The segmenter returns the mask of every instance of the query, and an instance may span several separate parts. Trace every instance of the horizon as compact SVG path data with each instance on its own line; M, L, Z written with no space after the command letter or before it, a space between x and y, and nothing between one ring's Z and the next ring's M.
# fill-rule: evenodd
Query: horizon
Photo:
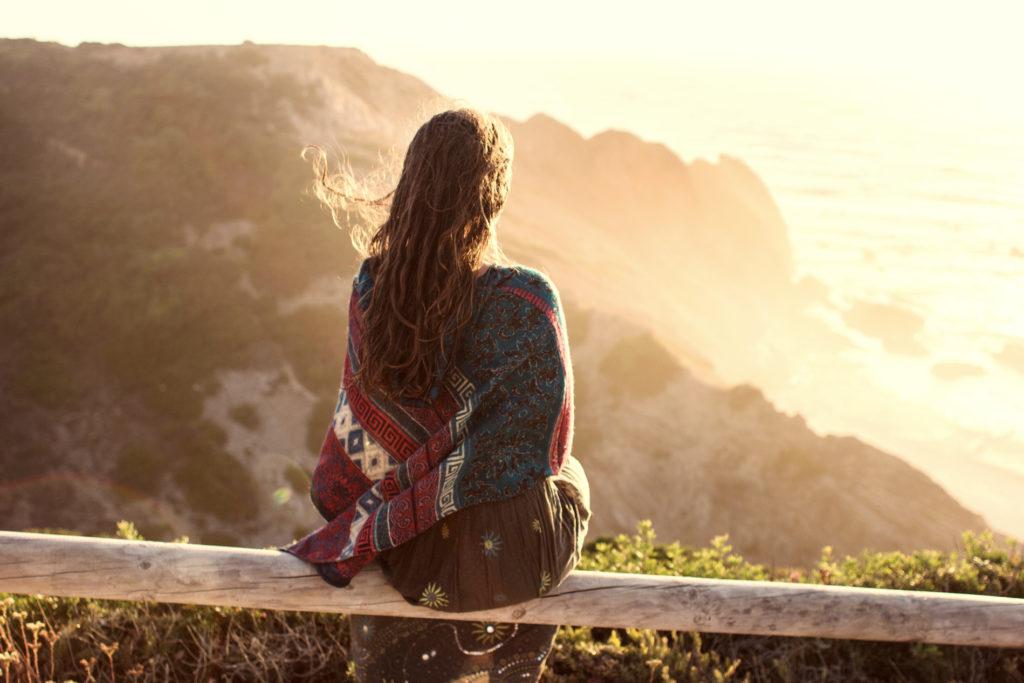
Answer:
M827 81L855 92L915 97L923 107L972 107L964 114L1005 117L1006 122L1024 116L1024 97L1011 87L1024 52L1015 27L1024 24L1024 4L991 0L965 8L936 7L925 2L907 2L895 7L881 0L859 3L855 10L801 0L784 0L769 7L747 3L726 3L712 7L642 0L627 13L598 13L577 2L552 6L533 0L502 12L499 23L466 0L455 0L426 7L396 7L392 4L344 7L326 0L306 0L285 12L253 7L234 0L211 5L194 0L164 5L165 11L108 0L83 5L47 0L0 12L3 36L56 42L72 47L82 42L119 43L129 46L233 45L245 42L357 48L381 64L416 75L446 96L465 98L494 111L520 116L524 110L545 111L542 101L533 105L530 90L521 85L503 95L489 80L507 81L519 72L529 73L534 81L556 79L561 89L578 87L572 74L594 69L611 70L610 83L626 83L639 71L744 73L769 79ZM608 111L600 122L582 121L557 106L550 113L588 136L596 127L621 128L630 121L623 111ZM395 13L402 13L407 21L394 21ZM567 26L580 26L583 30L565 32ZM435 21L441 16L459 21Z

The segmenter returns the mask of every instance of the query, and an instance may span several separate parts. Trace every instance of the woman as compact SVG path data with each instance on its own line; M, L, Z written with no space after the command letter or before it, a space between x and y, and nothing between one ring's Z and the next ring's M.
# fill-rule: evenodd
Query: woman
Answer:
M496 242L495 227L508 195L514 143L498 119L470 108L439 112L420 127L410 143L396 189L379 201L353 196L351 174L329 175L322 151L317 159L317 192L337 218L343 210L379 207L381 222L367 238L356 233L353 242L364 258L355 277L349 304L349 335L339 396L312 481L311 499L328 524L283 549L309 562L331 585L344 586L369 562L377 560L391 583L411 603L441 611L468 611L503 606L542 597L565 578L578 562L590 515L588 482L579 461L572 457L573 377L564 317L557 289L542 272L509 261ZM357 680L537 680L558 627L554 625L350 615L351 655Z

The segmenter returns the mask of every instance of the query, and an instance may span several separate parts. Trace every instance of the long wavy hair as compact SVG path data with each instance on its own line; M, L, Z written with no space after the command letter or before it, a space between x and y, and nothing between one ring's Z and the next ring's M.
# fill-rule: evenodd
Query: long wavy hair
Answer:
M373 198L349 168L330 174L325 153L317 146L309 146L302 152L314 151L315 195L329 208L338 227L344 212L350 228L353 210L364 220L350 233L355 250L368 262L375 285L365 314L355 379L363 391L377 390L393 400L425 399L457 354L463 331L472 322L476 292L476 271L483 266L516 265L497 244L496 225L510 191L514 146L510 132L498 117L467 107L438 112L418 128L407 149L397 185L383 197Z

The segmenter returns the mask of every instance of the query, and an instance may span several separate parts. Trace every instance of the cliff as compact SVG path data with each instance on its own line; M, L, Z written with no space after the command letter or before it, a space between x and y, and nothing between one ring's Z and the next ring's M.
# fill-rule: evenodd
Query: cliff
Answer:
M350 246L312 197L301 194L312 178L298 151L309 142L347 153L356 170L369 170L382 150L402 149L425 113L445 105L446 99L412 76L384 68L356 49L259 45L153 48L0 40L0 227L0 320L6 332L0 343L0 434L4 441L0 527L64 526L91 533L130 517L153 539L187 533L196 541L252 545L283 542L318 523L305 491L340 378L348 284L357 262ZM638 518L652 518L663 539L700 543L728 531L739 551L757 561L810 562L826 542L840 551L921 547L952 548L962 530L985 526L922 473L852 437L820 436L767 402L754 387L722 387L720 371L704 350L754 341L776 305L796 290L786 228L764 183L739 159L684 163L667 148L618 130L584 137L548 116L509 122L517 147L512 195L498 232L517 259L549 270L566 298L579 395L576 452L591 473L595 510L592 534L631 530Z

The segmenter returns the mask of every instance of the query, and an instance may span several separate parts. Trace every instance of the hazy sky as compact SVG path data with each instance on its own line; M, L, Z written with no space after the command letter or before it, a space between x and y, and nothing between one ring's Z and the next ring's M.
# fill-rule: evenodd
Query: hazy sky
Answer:
M881 0L663 1L641 0L615 5L576 1L526 0L500 4L451 0L423 2L296 0L287 4L231 0L119 1L0 0L0 36L53 40L72 46L84 41L148 45L268 43L317 44L360 48L377 62L420 77L442 94L520 119L540 111L556 116L587 136L611 126L663 139L690 107L703 107L708 98L729 98L742 108L794 102L806 94L836 96L876 112L887 107L924 121L949 116L960 131L985 130L996 121L1022 131L1024 99L1018 84L1024 59L1024 0L943 1ZM651 99L677 94L671 105L654 106Z
M1009 78L1024 64L1024 3L1019 0L926 1L908 0L785 0L734 2L636 0L613 4L527 0L499 4L460 0L417 2L298 0L286 4L230 0L178 0L171 2L9 0L0 4L0 33L6 37L31 37L74 45L81 41L120 42L130 45L261 42L356 46L380 61L418 74L444 64L473 68L472 57L520 60L544 59L700 63L755 69L780 69L861 74L882 79L902 75L960 87L997 83L1011 89Z

